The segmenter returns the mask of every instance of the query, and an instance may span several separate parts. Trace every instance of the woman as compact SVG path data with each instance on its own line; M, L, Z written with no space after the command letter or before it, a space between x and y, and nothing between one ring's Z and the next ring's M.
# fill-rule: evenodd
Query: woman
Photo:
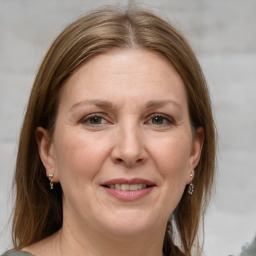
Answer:
M158 17L147 11L131 9L125 12L111 9L101 9L84 16L67 27L54 42L43 61L34 83L21 132L15 178L17 192L13 224L14 250L8 251L4 255L124 255L146 255L150 256L171 255L199 255L201 251L198 236L198 231L210 197L214 174L215 154L215 132L210 101L205 81L199 64L187 42L174 28Z

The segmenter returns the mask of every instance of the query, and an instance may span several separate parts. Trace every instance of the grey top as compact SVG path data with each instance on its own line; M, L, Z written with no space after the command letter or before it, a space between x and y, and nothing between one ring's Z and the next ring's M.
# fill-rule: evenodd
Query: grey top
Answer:
M14 250L11 250L7 251L0 256L35 256L27 252Z

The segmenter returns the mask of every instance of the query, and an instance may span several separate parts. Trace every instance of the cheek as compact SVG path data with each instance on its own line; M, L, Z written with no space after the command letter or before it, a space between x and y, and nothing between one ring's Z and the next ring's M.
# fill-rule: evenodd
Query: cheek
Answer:
M190 140L185 137L174 137L167 140L163 140L159 148L155 147L152 153L155 159L155 161L158 165L158 168L164 177L169 177L174 180L178 179L183 177L184 178L187 171L189 165L191 144Z
M189 142L181 138L179 139L175 138L175 140L171 140L162 144L162 146L155 154L155 161L158 165L158 169L161 176L162 184L162 195L161 200L159 203L164 206L164 211L168 217L173 212L178 204L183 194L186 185L189 156L190 151Z
M56 145L55 149L56 153L56 169L58 173L59 179L62 185L69 183L70 184L77 186L81 183L85 185L84 181L87 180L92 181L94 176L96 175L100 168L106 156L107 152L106 148L104 146L100 147L100 141L94 138L93 139L85 134L78 131L76 132L72 132L69 130L61 133L56 140Z

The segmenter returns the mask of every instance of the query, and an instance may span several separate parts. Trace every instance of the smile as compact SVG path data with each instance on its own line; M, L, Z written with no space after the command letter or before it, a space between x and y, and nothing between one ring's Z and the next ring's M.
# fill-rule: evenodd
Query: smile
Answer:
M110 185L106 185L106 187L113 189L119 190L122 191L134 191L147 188L148 187L150 187L146 184L112 184Z
M110 196L122 201L135 201L145 197L146 195L150 194L150 193L156 185L152 182L148 180L137 178L129 180L125 179L118 179L110 180L102 184L101 185Z

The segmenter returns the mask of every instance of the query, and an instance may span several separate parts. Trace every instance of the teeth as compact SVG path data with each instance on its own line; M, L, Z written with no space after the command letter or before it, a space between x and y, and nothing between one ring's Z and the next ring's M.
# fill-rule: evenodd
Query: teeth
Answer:
M142 184L138 184L138 189L142 189Z
M129 184L131 185L127 184L113 184L109 185L109 188L114 189L115 189L123 191L134 191L142 189L147 187L147 185L145 184Z
M129 184L129 189L133 191L140 189L138 188L138 184L131 184L130 186Z
M130 190L129 187L130 187L129 184L121 184L121 190L124 191Z
M115 186L114 184L114 188L118 190L121 190L121 185L120 184L116 184Z

